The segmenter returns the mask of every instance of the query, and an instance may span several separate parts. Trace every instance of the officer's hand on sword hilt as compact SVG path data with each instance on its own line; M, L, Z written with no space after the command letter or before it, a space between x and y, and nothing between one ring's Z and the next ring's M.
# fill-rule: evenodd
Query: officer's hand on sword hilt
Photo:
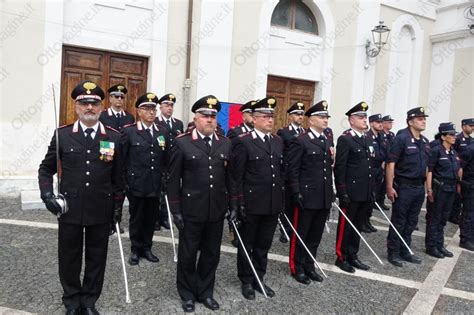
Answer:
M230 210L228 215L227 218L229 222L230 223L234 223L236 228L238 228L241 226L241 222L239 219L238 207L232 207Z
M56 216L60 213L62 212L62 208L60 204L59 204L55 195L51 192L47 192L43 194L42 193L41 198L45 204L46 208L53 214Z

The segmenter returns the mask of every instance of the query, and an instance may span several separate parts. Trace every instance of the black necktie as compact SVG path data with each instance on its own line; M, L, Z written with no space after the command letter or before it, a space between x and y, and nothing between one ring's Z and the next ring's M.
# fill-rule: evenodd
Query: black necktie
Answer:
M120 121L121 116L121 115L122 114L118 113L117 112L116 116Z
M271 151L270 139L268 135L265 135L264 137L264 141L267 147L269 152Z
M86 142L89 146L91 144L93 140L92 136L92 132L95 130L92 128L86 128L85 132L86 134L86 138L85 136Z
M153 138L152 134L152 130L149 128L146 129L147 133L147 135L150 137L148 137L151 142Z
M208 151L209 154L211 150L211 143L210 145L211 138L207 136L202 139L205 141L206 147Z
M171 130L171 123L169 119L167 119L166 122L167 125L170 130Z

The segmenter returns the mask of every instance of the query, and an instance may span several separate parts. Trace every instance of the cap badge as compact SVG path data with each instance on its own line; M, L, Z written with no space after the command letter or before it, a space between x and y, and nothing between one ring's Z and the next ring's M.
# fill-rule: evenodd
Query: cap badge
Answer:
M96 88L96 84L92 82L85 82L83 85L83 86L86 90L87 95L88 94L91 94L91 90L95 89Z
M155 94L153 93L148 93L146 96L149 102L153 102L151 101L155 98Z

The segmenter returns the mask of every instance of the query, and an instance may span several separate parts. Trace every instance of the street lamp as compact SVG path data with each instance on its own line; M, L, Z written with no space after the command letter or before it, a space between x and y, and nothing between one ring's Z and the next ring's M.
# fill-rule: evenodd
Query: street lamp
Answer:
M377 56L380 52L382 48L386 43L388 39L390 31L390 30L386 25L385 26L383 21L379 21L379 25L375 26L372 30L373 43L375 47L371 47L371 43L368 39L365 48L366 46L366 53L368 57L372 57L373 58Z

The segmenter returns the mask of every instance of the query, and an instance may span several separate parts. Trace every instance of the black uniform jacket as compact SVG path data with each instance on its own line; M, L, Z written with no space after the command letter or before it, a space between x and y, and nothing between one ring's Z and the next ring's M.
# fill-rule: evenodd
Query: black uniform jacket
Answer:
M182 121L173 117L170 118L171 124L171 130L165 120L162 116L159 116L155 118L155 122L161 130L162 129L166 130L168 134L168 137L170 141L170 147L172 146L176 137L184 132L184 126Z
M196 129L192 129L190 132L182 134L175 139L175 144L172 148L169 167L169 181L167 190L171 211L178 214L182 214L184 219L195 222L216 221L222 220L228 211L228 188L229 176L228 172L231 144L229 139L214 132L212 139L211 151L209 153L204 140L197 133Z
M116 130L120 131L124 127L123 126L131 124L135 122L135 117L134 119L133 115L128 112L124 111L121 112L121 118L117 118L114 114L110 108L107 108L109 109L103 111L100 116L99 120L106 126L108 126Z
M86 226L111 222L114 202L122 202L124 187L122 177L122 154L121 150L120 133L100 123L93 141L90 145L86 144L86 139L78 120L73 124L58 128L59 144L59 155L61 163L61 180L60 191L65 197L68 203L69 211L60 217L60 222ZM41 192L53 192L53 175L57 172L56 159L56 137L53 136L46 155L39 168L39 184ZM110 162L101 158L100 145L101 140L114 148Z
M335 170L334 168L335 178L335 182L338 196L342 196L343 194L347 194L351 200L361 202L368 201L373 188L373 183L371 172L371 160L374 156L374 149L371 144L371 139L364 135L360 137L351 129L344 132L338 139L336 149Z
M123 136L122 138L124 151L124 171L128 192L137 197L160 197L162 175L166 171L169 142L168 134L162 127L160 128L155 124L152 125L153 131L153 139L142 122L138 122L124 127L122 131Z
M251 129L248 129L243 122L240 125L233 128L229 129L227 133L227 137L232 140L240 135L251 131Z
M333 162L332 149L333 145L332 141L323 134L323 139L317 138L312 130L300 135L290 142L287 159L288 163L287 175L289 184L287 186L290 190L291 195L301 193L303 197L303 205L305 209L327 209L331 207L333 192L332 167Z
M283 208L284 196L284 188L283 141L279 136L272 135L270 140L271 150L269 150L267 146L259 137L255 131L241 135L233 141L233 145L231 157L232 191L231 196L231 201L240 205L245 205L247 214L266 215L275 214L281 212Z

